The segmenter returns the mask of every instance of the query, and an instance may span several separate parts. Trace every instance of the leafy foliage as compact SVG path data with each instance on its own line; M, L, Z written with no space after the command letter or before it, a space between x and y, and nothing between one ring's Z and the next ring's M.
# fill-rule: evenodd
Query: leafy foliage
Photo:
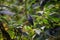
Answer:
M59 32L60 29L60 1L58 0L47 0L49 1L45 0L41 1L43 0L0 0L0 22L1 20L0 24L2 22L3 25L4 26L0 26L0 40L4 40L4 37L2 35L4 34L2 32L3 28L4 28L4 32L5 31L9 34L11 38L8 40L44 40L49 39L50 35L51 36L57 37L57 33L60 37L60 31ZM2 29L1 31L1 27L2 27ZM59 30L57 30L58 28Z

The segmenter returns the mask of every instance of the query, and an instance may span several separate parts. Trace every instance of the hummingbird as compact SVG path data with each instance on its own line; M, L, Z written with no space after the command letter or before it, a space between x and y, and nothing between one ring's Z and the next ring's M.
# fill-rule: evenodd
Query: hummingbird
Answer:
M28 20L31 25L34 25L32 16L30 15L28 15Z

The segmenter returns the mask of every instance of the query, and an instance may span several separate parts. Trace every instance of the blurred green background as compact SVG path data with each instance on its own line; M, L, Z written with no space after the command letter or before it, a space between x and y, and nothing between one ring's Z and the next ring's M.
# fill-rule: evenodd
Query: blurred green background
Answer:
M41 3L42 0L0 0L0 21L4 22L3 23L3 25L5 29L9 34L11 38L11 39L20 40L46 40L51 36L48 35L49 33L45 31L48 30L55 27L60 27L60 1L58 0L50 0L50 2L48 2L44 5L43 9L44 8L41 12L41 9L39 3ZM28 17L26 16L31 15L32 16L34 25L27 24L22 27L22 29L19 28L28 20ZM3 35L0 29L0 40L3 40L3 36L1 35ZM57 35L53 33L55 37ZM21 30L22 32L23 33L20 32ZM43 10L43 14L42 12ZM47 1L48 0L46 0L46 1Z

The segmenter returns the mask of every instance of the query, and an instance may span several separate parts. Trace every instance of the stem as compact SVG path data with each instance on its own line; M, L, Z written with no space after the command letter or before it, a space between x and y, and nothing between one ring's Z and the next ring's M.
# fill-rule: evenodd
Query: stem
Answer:
M27 2L29 1L25 0L25 13L27 19Z

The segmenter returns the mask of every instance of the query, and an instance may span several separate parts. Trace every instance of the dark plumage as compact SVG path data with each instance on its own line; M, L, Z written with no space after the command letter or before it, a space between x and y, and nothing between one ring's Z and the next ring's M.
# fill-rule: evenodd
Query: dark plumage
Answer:
M28 20L31 25L35 25L33 23L33 17L32 19L31 15L28 15Z

